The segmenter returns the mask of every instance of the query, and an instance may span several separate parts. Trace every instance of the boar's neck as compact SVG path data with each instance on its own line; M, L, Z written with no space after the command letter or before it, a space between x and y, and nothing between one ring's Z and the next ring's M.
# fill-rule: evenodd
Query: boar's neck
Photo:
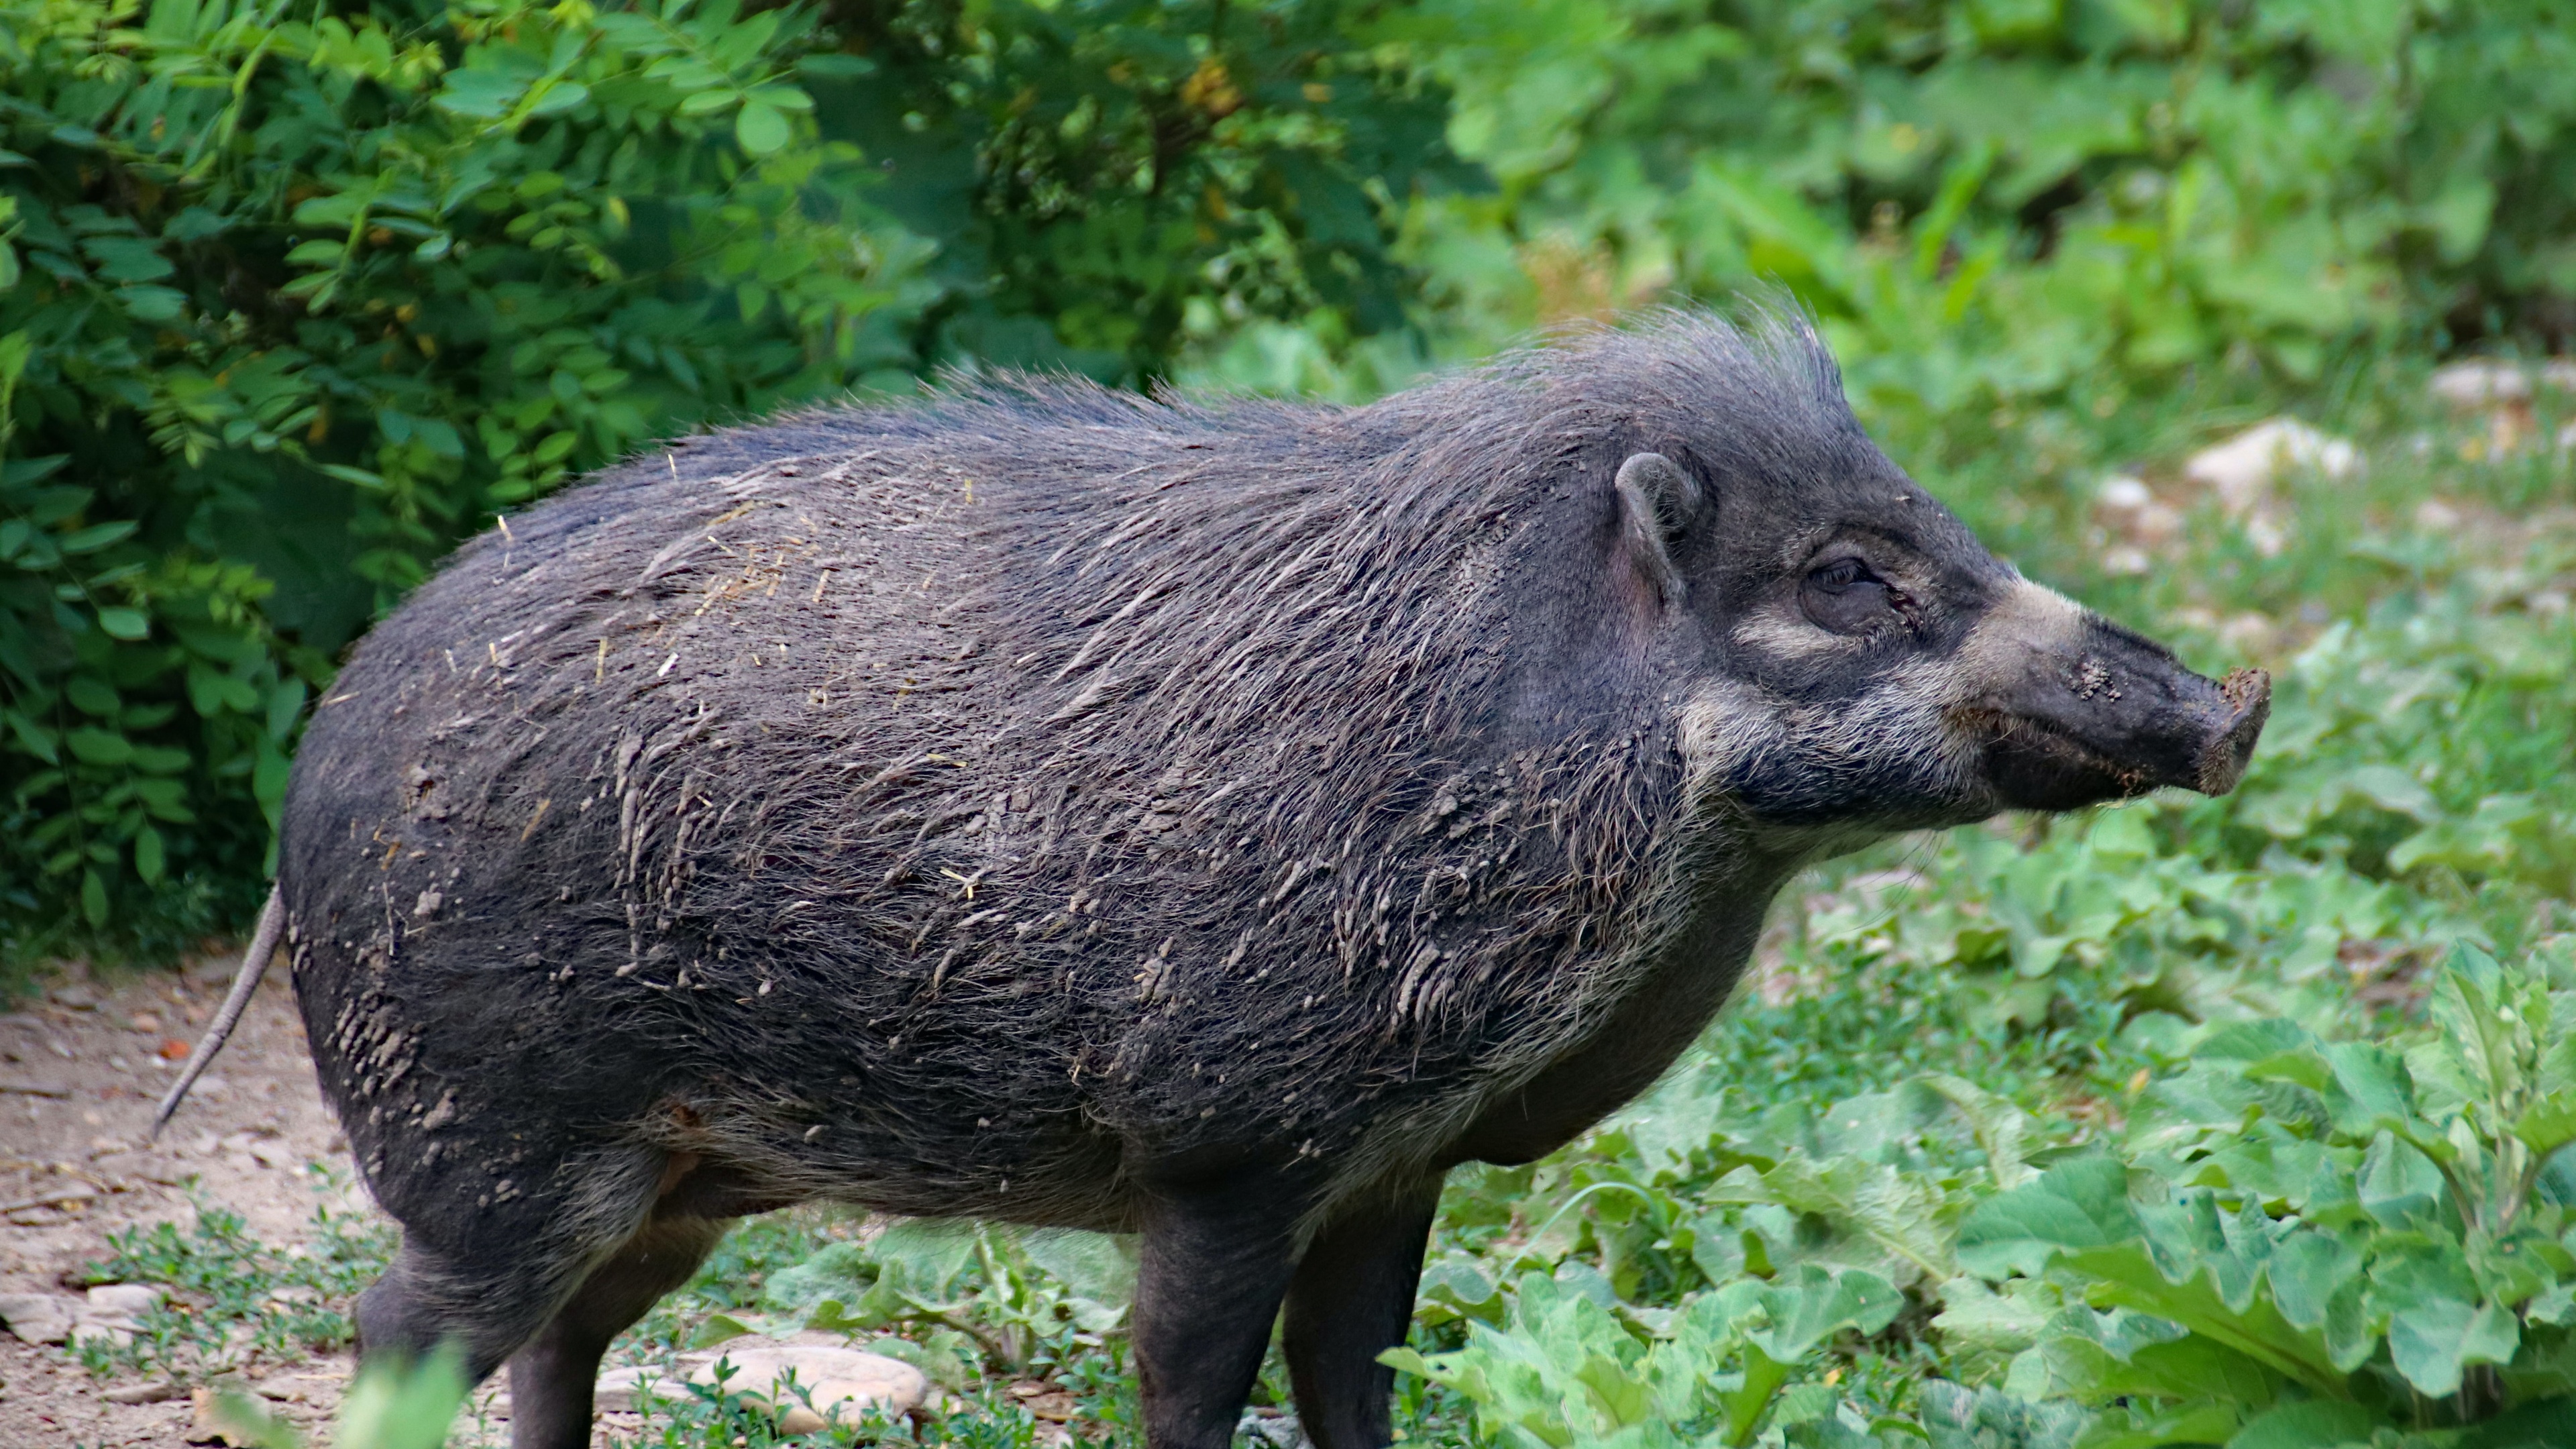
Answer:
M1616 972L1617 988L1598 1004L1590 1027L1568 1041L1527 1081L1491 1099L1445 1155L1445 1166L1474 1159L1508 1166L1533 1160L1557 1149L1649 1088L1698 1037L1731 993L1760 935L1768 905L1779 889L1808 859L1807 852L1748 851L1745 831L1712 826L1702 858L1733 858L1729 868L1675 881L1663 888L1676 899L1657 914L1668 922Z

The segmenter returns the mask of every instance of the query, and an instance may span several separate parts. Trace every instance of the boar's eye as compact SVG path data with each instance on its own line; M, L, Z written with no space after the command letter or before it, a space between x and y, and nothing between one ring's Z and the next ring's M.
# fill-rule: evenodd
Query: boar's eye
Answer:
M1821 565L1807 574L1801 594L1801 606L1811 621L1824 628L1841 632L1863 629L1889 611L1891 603L1888 587L1858 558L1845 557Z

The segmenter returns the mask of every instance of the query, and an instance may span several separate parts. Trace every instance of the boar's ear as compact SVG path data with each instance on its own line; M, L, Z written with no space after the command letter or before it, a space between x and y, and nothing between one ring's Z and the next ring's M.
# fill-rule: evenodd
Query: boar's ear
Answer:
M1685 529L1700 507L1702 496L1695 478L1665 455L1641 451L1629 457L1618 470L1615 483L1621 514L1621 546L1667 606L1679 603L1685 594L1684 582L1671 557L1670 542Z

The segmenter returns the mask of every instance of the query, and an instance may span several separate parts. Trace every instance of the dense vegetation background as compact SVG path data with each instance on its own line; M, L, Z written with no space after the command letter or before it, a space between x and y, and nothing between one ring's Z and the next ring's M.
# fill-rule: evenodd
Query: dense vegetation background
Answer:
M545 490L655 438L860 388L902 392L943 367L1061 367L1129 386L1178 381L1359 397L1565 318L1781 284L1826 319L1868 418L1927 471L2015 440L2018 492L2041 496L2092 461L2054 416L2158 419L2153 400L2323 385L2392 350L2545 344L2576 324L2576 32L2550 0L2189 4L2189 0L1437 1L1433 3L863 0L742 12L734 2L529 0L5 0L0 53L0 935L12 960L71 950L158 957L247 916L301 709L345 644L459 539ZM1964 498L1991 525L2032 502Z
M2576 332L2576 13L2549 0L1700 0L861 1L748 11L717 3L0 0L0 991L52 954L157 960L242 923L261 895L273 813L302 712L345 645L465 534L646 440L855 390L905 394L944 368L1053 367L1124 385L1216 386L1359 399L1566 320L1783 287L1821 319L1881 440L2025 569L2178 642L2195 663L2273 666L2279 711L2243 790L1890 845L1793 891L1746 995L1660 1093L1546 1164L1459 1174L1446 1207L1405 1387L1405 1432L1431 1443L1889 1446L2503 1449L2576 1440L2576 1180L2560 1156L2576 1120L2576 367L2541 363ZM949 1442L1028 1445L1041 1430L1005 1385L1045 1384L1113 1440L1130 1428L1114 1249L799 1216L747 1231L622 1351L647 1357L749 1325L872 1332L965 1399ZM657 1422L666 1444L767 1443L765 1421L716 1397ZM209 1310L130 1350L174 1373L221 1367L227 1320ZM124 1274L203 1275L220 1235L129 1247ZM2278 429L2222 467L2200 450L2287 415L2334 436Z

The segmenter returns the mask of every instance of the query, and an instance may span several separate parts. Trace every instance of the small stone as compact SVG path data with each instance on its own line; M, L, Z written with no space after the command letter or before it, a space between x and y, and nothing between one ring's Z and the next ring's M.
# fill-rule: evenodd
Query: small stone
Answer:
M785 1419L797 1408L808 1406L819 1418L809 1429L787 1429L788 1433L814 1432L831 1419L850 1420L870 1404L889 1414L902 1414L918 1406L928 1392L928 1379L919 1369L898 1360L853 1349L800 1344L776 1344L747 1338L727 1347L717 1359L699 1365L690 1375L692 1383L715 1384L718 1363L729 1364L732 1371L723 1384L726 1391L771 1407ZM792 1373L795 1389L782 1391L778 1385Z
M213 1389L199 1386L190 1392L192 1415L186 1442L192 1445L226 1445L223 1421L219 1414L217 1396Z
M641 1412L647 1396L666 1404L683 1401L691 1397L687 1383L666 1377L654 1369L642 1367L612 1369L600 1375L594 1389L594 1408L601 1412Z
M132 1326L131 1321L161 1304L165 1295L161 1288L145 1284L109 1284L90 1287L87 1291L84 1317L95 1321L126 1320L125 1326Z
M136 1335L132 1329L121 1324L105 1323L88 1319L80 1319L73 1322L67 1342L70 1347L76 1350L91 1343L99 1343L111 1348L123 1347L131 1343Z
M38 1293L0 1295L0 1320L12 1335L29 1344L62 1344L68 1341L80 1305L80 1301L62 1295Z
M1257 1445L1271 1446L1275 1449L1296 1449L1306 1442L1297 1418L1292 1414L1247 1411L1238 1424L1236 1434L1237 1440L1248 1440Z
M2291 469L2309 469L2338 481L2359 473L2363 459L2357 447L2347 440L2332 437L2292 418L2274 418L2258 424L2222 443L2195 454L2185 465L2186 476L2212 490L2229 513L2242 516L2264 500L2276 479Z
M1055 1384L1033 1380L1024 1380L1011 1385L1007 1391L1032 1415L1042 1420L1055 1423L1067 1422L1077 1414L1079 1406L1074 1395Z
M2439 401L2463 409L2526 398L2531 394L2531 378L2519 365L2479 358L2448 364L2436 370L2428 381L2428 389Z
M108 1402L127 1405L159 1403L180 1397L184 1391L176 1385L162 1380L149 1380L106 1390L102 1397Z
M2104 480L2098 491L2098 498L2105 507L2120 511L2134 511L2146 507L2155 501L2153 493L2141 479L2131 475L2116 475Z

